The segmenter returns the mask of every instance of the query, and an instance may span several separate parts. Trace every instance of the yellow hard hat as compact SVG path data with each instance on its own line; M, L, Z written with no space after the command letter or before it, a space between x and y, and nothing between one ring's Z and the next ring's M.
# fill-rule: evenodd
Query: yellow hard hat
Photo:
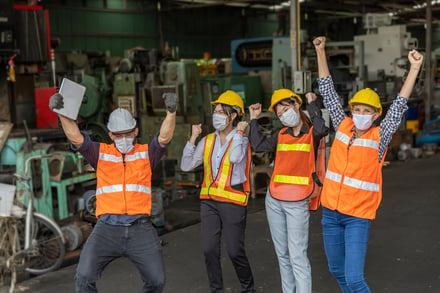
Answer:
M268 110L272 112L274 112L274 106L283 100L291 98L295 98L299 101L300 107L302 104L302 100L300 96L296 94L292 91L288 89L286 89L282 88L284 89L279 89L274 91L271 98L271 104Z
M242 99L240 95L235 92L231 90L226 91L220 95L216 101L211 102L212 105L223 104L228 105L234 107L238 107L240 110L239 116L244 115L244 104Z
M382 112L382 104L381 106L379 95L373 90L369 88L365 88L365 89L360 90L357 92L355 94L349 102L350 107L354 104L364 104L372 107L377 109L380 116Z

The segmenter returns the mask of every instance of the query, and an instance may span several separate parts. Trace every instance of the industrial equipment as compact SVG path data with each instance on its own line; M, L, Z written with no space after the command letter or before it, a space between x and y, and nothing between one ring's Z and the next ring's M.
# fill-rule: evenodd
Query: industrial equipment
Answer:
M95 75L88 75L84 74L82 78L81 85L86 88L83 100L79 112L80 119L79 120L79 128L85 130L89 130L92 140L102 142L111 142L106 126L107 118L110 112L110 106L111 88L107 81L107 77L104 68L95 69Z
M201 123L206 124L206 113L211 113L211 103L202 99L202 94L197 66L193 60L176 61L169 58L165 58L156 50L149 50L137 49L131 51L130 60L132 67L132 72L120 72L114 75L112 104L116 107L123 107L130 111L137 120L140 129L139 142L144 143L149 143L159 129L165 115L166 109L162 97L162 93L172 92L177 94L179 101L177 112L176 125L173 140L167 152L167 160L174 160L179 164L182 152L191 130L191 124Z
M258 38L244 39L232 40L231 45L232 71L236 73L246 73L252 70L256 71L259 70L270 70L272 66L272 47L273 37L266 37L264 38Z
M227 74L225 75L219 75L203 77L201 79L203 94L206 100L210 102L216 100L220 94L229 89L230 89L238 93L243 99L245 108L255 103L260 103L262 100L263 94L260 77L259 75L231 74ZM209 117L211 112L209 111Z
M436 150L440 144L440 119L438 118L425 123L422 131L417 133L416 138L416 145L419 146L424 146L428 148L433 148Z
M94 187L96 176L94 172L86 172L84 166L84 159L81 155L67 151L56 150L56 145L47 143L34 143L30 149L27 139L18 137L19 138L9 138L6 142L0 154L0 171L2 180L11 183L13 173L20 174L24 174L26 160L30 157L38 155L48 155L49 159L37 161L31 164L30 174L31 178L30 183L34 196L33 204L36 211L62 224L66 224L73 221L85 222L80 218L77 212L78 201L86 190ZM30 192L23 183L16 181L16 200L24 206L27 206L30 195ZM74 249L79 248L80 242Z
M366 65L366 86L373 88L376 90L383 101L389 101L394 99L400 86L396 84L397 79L403 77L407 69L408 60L407 56L409 51L418 47L418 43L417 39L412 37L410 32L406 32L406 25L389 25L391 22L389 15L373 15L367 14L365 17L364 26L367 30L367 34L355 36L353 41L362 41L364 45L363 58Z
M271 71L272 75L270 89L269 94L276 89L283 88L290 88L297 93L302 94L311 90L312 82L312 75L309 70L301 71L295 71L294 75L292 78L291 65L291 47L290 37L286 36L279 37L257 38L233 40L231 44L232 71L235 73L244 73L255 72L257 75L265 71ZM303 44L306 40L307 34L305 31L301 31L301 41Z

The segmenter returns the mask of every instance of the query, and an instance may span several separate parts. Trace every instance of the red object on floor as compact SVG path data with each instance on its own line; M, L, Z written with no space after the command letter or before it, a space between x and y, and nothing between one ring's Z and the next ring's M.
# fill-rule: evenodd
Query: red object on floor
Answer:
M58 128L58 117L55 113L50 110L49 105L49 101L50 97L56 93L56 88L36 88L35 91L35 96L36 118L36 124L37 128Z

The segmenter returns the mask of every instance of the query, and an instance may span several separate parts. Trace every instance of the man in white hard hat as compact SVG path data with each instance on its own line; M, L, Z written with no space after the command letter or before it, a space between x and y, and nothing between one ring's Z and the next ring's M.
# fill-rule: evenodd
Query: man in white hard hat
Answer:
M75 121L62 115L58 115L67 138L71 141L73 150L80 152L96 170L97 179L96 200L96 209L97 223L82 250L75 278L77 293L97 292L96 283L105 267L116 258L124 256L128 258L137 266L144 284L142 292L162 292L165 284L165 275L160 242L157 233L150 220L151 208L151 179L152 171L165 153L168 145L173 136L175 125L177 102L177 96L172 93L167 93L162 96L167 109L167 114L158 132L153 139L150 144L136 144L136 138L138 131L135 120L128 110L120 108L113 111L110 115L107 126L112 144L100 143L91 141L90 136L80 131ZM52 110L63 108L63 98L60 94L56 94L50 98L49 106Z

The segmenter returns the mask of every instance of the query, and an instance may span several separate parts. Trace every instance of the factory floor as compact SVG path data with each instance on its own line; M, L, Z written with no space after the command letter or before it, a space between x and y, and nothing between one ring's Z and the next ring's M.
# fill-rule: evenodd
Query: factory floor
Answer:
M383 169L383 189L384 197L376 219L373 220L365 270L366 278L372 292L411 293L440 292L440 153L431 157L403 161L393 161ZM167 210L167 221L175 227L173 231L160 235L164 242L163 253L166 268L167 282L164 292L169 293L205 293L209 291L200 241L200 225L198 221L198 200L194 197L188 197L172 204ZM246 234L247 253L253 270L257 292L281 292L279 269L268 228L264 206L264 195L259 195L256 199L250 200ZM320 222L321 214L320 210L311 214L309 247L308 252L312 268L313 293L331 293L340 292L335 281L329 273L323 247ZM120 292L128 293L141 291L142 283L135 266L125 259L118 259L108 266L98 284L99 291L107 293ZM74 292L74 276L77 264L67 264L60 270L27 280L18 284L17 292L51 293ZM239 292L239 285L232 266L223 248L222 258L225 292ZM192 224L187 226L182 223Z

